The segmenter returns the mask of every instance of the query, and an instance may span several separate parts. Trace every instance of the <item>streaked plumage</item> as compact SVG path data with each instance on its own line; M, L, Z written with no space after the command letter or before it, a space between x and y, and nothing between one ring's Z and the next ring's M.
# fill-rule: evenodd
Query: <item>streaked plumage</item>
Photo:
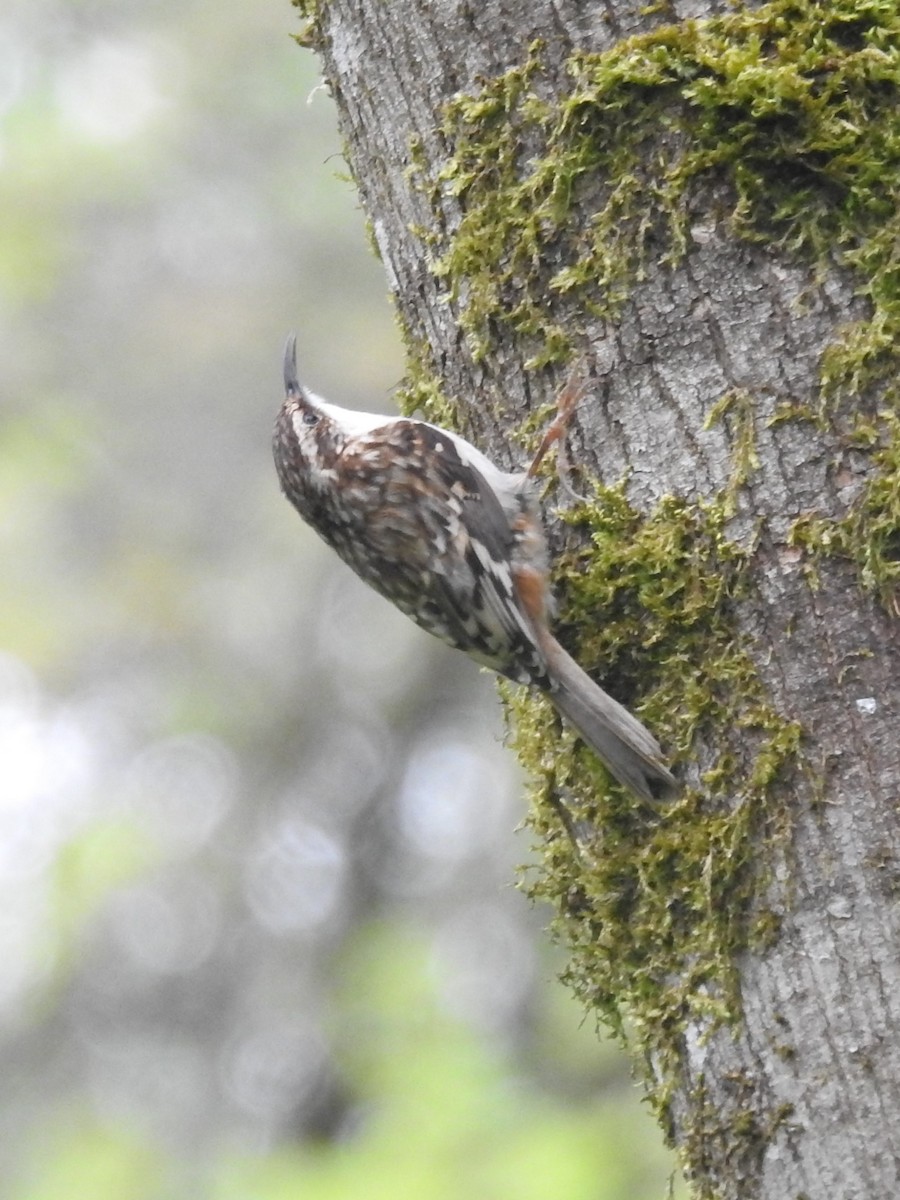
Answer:
M461 436L422 421L355 412L328 403L301 387L297 379L293 338L285 352L285 398L275 426L274 456L283 491L300 514L359 576L428 631L506 677L543 690L621 782L647 799L675 787L656 740L638 720L597 686L552 637L547 624L548 589L545 541L529 473L504 473Z

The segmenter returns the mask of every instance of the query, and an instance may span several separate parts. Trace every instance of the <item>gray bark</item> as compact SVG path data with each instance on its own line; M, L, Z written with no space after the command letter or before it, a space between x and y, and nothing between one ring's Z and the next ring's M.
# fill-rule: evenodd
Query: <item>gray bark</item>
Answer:
M725 422L706 429L705 420L721 395L740 388L753 396L758 467L746 482L728 535L748 545L759 535L754 561L756 592L739 610L762 678L781 713L800 720L807 735L804 755L818 770L799 774L783 797L792 819L791 850L777 865L771 900L783 920L774 946L742 954L739 965L743 1018L736 1029L688 1029L671 1112L671 1133L701 1194L772 1200L857 1200L896 1196L900 1185L900 922L897 895L898 691L899 651L896 620L860 588L851 565L836 559L820 563L817 587L788 538L791 522L808 510L840 516L861 486L869 464L831 433L795 423L766 423L780 403L814 396L821 352L854 310L853 283L836 269L815 285L807 269L732 238L710 213L693 216L687 256L675 269L652 265L614 324L578 314L593 367L604 383L604 397L581 412L573 452L608 483L629 472L628 499L643 512L664 496L708 497L727 487L734 464ZM511 335L500 333L488 358L477 363L459 330L458 315L431 271L415 228L434 226L435 214L407 174L413 137L434 168L448 155L437 116L449 97L522 61L527 44L541 36L551 77L564 88L563 62L576 46L600 51L641 28L725 9L699 0L676 3L663 15L643 16L635 0L587 4L572 0L457 0L434 4L414 0L333 0L324 7L320 32L325 74L338 102L348 153L402 319L413 335L426 341L447 394L460 398L470 436L510 464L519 454L504 442L504 426L552 396L554 379L535 384ZM730 1133L743 1113L761 1132L759 1154L742 1157ZM452 197L444 196L442 219L451 230L459 215Z

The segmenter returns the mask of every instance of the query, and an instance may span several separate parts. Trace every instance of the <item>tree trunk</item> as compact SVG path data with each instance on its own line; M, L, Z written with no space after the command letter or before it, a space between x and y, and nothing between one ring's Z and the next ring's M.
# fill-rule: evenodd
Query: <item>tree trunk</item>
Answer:
M581 0L305 0L309 43L321 52L357 180L411 352L406 402L456 426L507 466L518 462L575 357L592 380L569 442L584 500L559 495L563 519L551 519L564 641L619 699L637 709L671 751L685 789L673 805L644 810L619 793L540 701L515 699L519 747L536 778L533 824L543 837L545 866L531 890L555 902L558 929L572 947L571 984L631 1046L650 1095L699 1195L783 1200L894 1197L900 1184L900 896L897 584L900 555L900 436L896 384L900 20L887 0L783 0L750 10L703 0L585 2Z

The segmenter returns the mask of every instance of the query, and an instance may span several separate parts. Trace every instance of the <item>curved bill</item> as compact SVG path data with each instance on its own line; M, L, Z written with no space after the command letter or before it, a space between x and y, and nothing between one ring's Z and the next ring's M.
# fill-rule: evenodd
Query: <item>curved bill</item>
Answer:
M301 388L297 377L296 356L296 334L291 334L288 338L285 346L283 364L283 371L285 394L289 396L301 394Z

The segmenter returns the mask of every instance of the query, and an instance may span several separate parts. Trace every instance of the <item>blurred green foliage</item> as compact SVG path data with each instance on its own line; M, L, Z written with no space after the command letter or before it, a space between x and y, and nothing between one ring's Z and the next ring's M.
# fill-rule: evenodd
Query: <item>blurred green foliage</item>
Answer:
M56 1200L65 1196L69 1200L158 1200L167 1193L161 1189L161 1167L158 1152L123 1133L76 1121L73 1125L66 1125L58 1140L48 1138L40 1167L35 1172L35 1179L17 1194L24 1200Z
M350 1037L343 1060L346 1084L359 1099L354 1127L340 1141L280 1149L270 1154L237 1154L226 1147L204 1180L192 1179L190 1195L215 1200L355 1200L416 1196L420 1200L548 1200L556 1196L577 1200L662 1200L667 1162L649 1119L638 1126L627 1092L618 1088L582 1104L562 1100L516 1067L514 1054L492 1047L442 1010L429 974L427 949L416 935L393 925L361 929L344 961L335 1024L364 1025L364 1036ZM175 1200L199 1166L164 1164L152 1147L118 1128L76 1123L55 1140L49 1139L30 1180L11 1200Z

